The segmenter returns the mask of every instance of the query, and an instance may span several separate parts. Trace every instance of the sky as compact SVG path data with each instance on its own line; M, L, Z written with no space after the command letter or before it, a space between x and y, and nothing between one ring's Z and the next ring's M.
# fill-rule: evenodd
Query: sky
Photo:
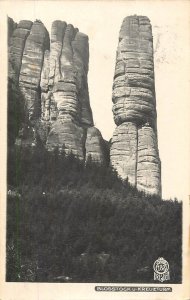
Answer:
M101 132L104 138L108 140L112 137L113 132L116 126L113 121L112 106L112 88L117 46L120 27L123 19L127 16L136 14L148 16L152 25L154 49L155 77L156 97L157 105L158 141L160 156L162 164L162 186L163 198L172 198L176 197L181 200L187 199L190 192L190 120L189 122L190 105L190 5L189 1L166 0L164 1L140 1L124 1L29 1L16 2L10 1L0 4L4 14L5 12L17 22L23 19L27 19L31 20L40 19L49 31L54 20L62 20L72 24L82 32L89 36L89 49L90 53L88 78L90 99L95 125Z

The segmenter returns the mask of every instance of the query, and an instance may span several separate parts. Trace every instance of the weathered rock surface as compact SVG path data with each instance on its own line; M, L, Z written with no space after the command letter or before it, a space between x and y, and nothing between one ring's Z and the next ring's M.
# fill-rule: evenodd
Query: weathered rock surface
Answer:
M58 20L54 21L52 25L50 39L48 33L42 22L37 20L33 23L29 21L22 21L16 26L13 20L9 19L9 61L10 65L9 72L9 77L18 82L20 90L23 96L28 117L29 123L20 130L16 143L19 144L36 146L38 138L50 151L55 148L64 149L67 154L72 153L80 159L87 161L90 155L94 161L101 162L105 162L104 151L104 141L99 130L93 127L93 119L90 105L88 87L88 69L89 53L88 36L82 33L72 25Z
M121 177L125 180L128 176L128 181L139 189L149 193L161 194L161 179L160 162L157 143L156 120L156 107L154 77L153 46L151 23L147 17L134 15L125 18L121 27L119 38L119 42L117 50L116 63L112 95L114 120L117 126L112 139L112 143L110 153L110 157L111 163Z
M84 151L85 139L84 128L75 124L72 120L68 118L69 119L59 119L54 122L53 123L51 129L47 138L47 142L46 144L49 150L53 150L56 146L57 147L61 150L63 148L66 154L72 153L77 157L80 159L84 159L85 152Z
M16 82L18 82L21 67L22 63L23 52L25 47L26 40L30 32L32 26L32 22L30 21L20 21L18 25L15 24L13 20L9 18L8 25L9 29L8 32L9 36L8 34L9 41L8 39L9 46L9 50L8 54L9 58L9 68L8 73L9 71L9 77L15 81Z
M116 169L121 178L125 179L128 177L129 182L134 185L136 185L136 172L137 164L136 166L137 156L137 135L138 137L137 129L137 125L131 122L125 122L117 127L114 132L113 135L111 145L110 153L111 163L115 170Z
M128 121L135 121L141 124L145 122L150 122L154 127L156 118L155 96L154 81L153 47L151 26L148 18L141 16L132 16L124 19L120 32L117 53L116 64L113 88L113 103L114 101L113 110L115 123L118 125Z
M25 99L25 104L28 110L29 118L30 119L38 118L40 114L41 105L40 96L40 82L41 72L44 56L44 51L49 48L49 36L47 31L44 25L39 21L35 21L32 26L29 34L26 41L22 57L22 62L20 70L19 83L20 89Z
M157 142L157 138L155 133L153 129L149 126L146 125L138 129L138 146L137 169L137 188L140 190L148 190L148 192L152 194L156 194L161 193L161 165L159 157Z
M47 141L47 147L50 149L56 145L60 147L64 144L64 146L66 153L72 152L81 159L85 158L85 149L86 128L93 125L92 113L90 108L87 79L89 54L88 53L88 37L80 32L70 24L60 21L55 21L52 25L50 51L45 51L44 60L41 77L41 87L42 93L41 98L42 118L43 120L52 122L52 128L50 131Z

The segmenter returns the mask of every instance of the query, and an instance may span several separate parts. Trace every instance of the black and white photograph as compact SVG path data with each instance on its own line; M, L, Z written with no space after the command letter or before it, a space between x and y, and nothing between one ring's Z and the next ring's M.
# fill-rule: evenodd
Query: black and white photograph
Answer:
M182 1L35 1L1 1L0 6L2 10L1 26L1 83L3 90L1 97L2 110L0 127L4 146L1 157L2 169L1 193L3 210L1 223L3 231L1 235L3 256L1 260L4 266L2 296L3 300L105 299L172 299L187 300L190 296L188 289L189 273L188 269L189 257L190 140L189 130L190 94L190 1Z

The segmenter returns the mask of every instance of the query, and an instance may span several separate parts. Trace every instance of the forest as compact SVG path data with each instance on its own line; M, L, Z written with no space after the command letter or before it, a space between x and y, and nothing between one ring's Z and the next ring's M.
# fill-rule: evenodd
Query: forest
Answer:
M162 200L158 196L148 195L138 191L127 182L119 179L116 173L110 167L98 165L90 161L85 165L71 154L66 156L63 149L61 154L56 148L52 153L40 147L33 148L10 148L8 154L8 171L7 224L7 281L58 282L131 282L154 283L153 270L153 263L159 257L164 257L170 264L170 283L181 283L181 259L182 203L176 200Z

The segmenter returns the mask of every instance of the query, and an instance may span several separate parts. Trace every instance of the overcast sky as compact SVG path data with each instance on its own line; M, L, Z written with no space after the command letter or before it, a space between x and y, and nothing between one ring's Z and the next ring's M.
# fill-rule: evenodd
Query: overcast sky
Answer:
M189 79L190 65L190 3L186 1L153 1L72 1L68 2L64 1L47 1L43 2L37 1L7 2L5 9L8 15L18 22L22 19L28 19L33 21L38 18L44 23L48 30L50 30L52 21L57 19L65 21L72 24L82 32L87 34L89 38L90 55L88 80L89 84L90 102L92 108L95 126L99 128L104 138L109 140L113 133L115 126L112 113L112 88L116 53L119 31L122 21L126 16L135 14L148 16L151 21L153 31L154 45L155 78L158 122L158 139L161 162L162 162L162 176L163 198L177 197L180 199L185 199L189 193L190 139L190 122L188 119L190 115L190 83Z

